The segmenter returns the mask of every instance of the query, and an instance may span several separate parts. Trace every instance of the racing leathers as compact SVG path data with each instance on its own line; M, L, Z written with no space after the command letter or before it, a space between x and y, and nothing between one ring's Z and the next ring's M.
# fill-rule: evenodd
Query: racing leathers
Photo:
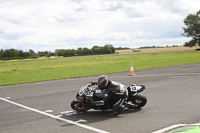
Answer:
M112 80L108 80L108 83L105 88L101 88L101 90L105 89L106 90L104 96L103 100L95 102L98 104L96 104L97 106L101 105L105 108L109 105L110 105L109 103L111 99L111 98L115 97L116 98L116 102L115 103L112 107L112 112L114 115L118 115L122 110L123 108L122 106L123 104L126 100L128 96L128 91L126 87L122 84L118 82ZM97 83L93 82L91 83L94 85Z

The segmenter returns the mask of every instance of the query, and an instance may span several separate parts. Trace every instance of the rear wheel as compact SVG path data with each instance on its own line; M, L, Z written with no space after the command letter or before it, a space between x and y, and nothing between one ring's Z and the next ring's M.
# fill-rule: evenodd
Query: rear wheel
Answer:
M147 99L144 95L140 94L135 95L137 96L132 97L128 103L130 106L127 107L130 109L139 109L146 105L147 101Z

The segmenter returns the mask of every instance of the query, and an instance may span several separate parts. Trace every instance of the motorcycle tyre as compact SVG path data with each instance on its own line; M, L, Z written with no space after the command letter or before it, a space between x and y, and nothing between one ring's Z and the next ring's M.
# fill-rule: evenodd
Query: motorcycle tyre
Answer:
M71 102L71 108L74 110L76 110L74 106L76 106L74 105L78 103L78 102L74 100Z
M76 111L80 112L84 112L90 109L90 108L83 110L76 110L74 106L77 104L78 104L78 102L74 100L71 102L71 108Z
M144 95L140 94L135 95L137 96L132 97L131 101L132 103L133 104L137 106L127 107L130 109L139 109L146 105L147 101L147 99ZM137 100L143 101L141 103L137 103Z

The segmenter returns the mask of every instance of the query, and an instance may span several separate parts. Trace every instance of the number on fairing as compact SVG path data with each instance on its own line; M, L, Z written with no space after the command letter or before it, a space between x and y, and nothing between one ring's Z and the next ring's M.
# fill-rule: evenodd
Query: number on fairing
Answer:
M131 85L130 90L136 92L137 91L136 86L132 86Z

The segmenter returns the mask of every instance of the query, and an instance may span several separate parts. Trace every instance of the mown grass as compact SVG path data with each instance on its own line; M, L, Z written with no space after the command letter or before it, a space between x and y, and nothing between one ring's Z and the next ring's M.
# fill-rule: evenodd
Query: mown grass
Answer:
M37 60L33 60L10 62L0 62L0 86L1 86L26 83L52 80L68 78L81 77L87 76L104 74L120 72L129 71L130 69L130 64L134 64L134 69L137 70L156 68L194 63L200 63L200 52L193 51L191 52L173 52L151 53L125 54L100 55L88 56L81 56L61 58L53 59Z

